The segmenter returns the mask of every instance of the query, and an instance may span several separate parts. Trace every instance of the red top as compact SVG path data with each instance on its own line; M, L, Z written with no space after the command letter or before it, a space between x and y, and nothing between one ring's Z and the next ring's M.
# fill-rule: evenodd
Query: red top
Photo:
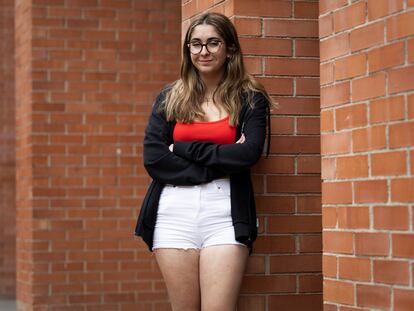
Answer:
M173 133L173 137L174 141L207 141L212 142L218 144L228 144L235 143L236 133L236 127L229 125L229 115L225 118L217 121L203 122L195 121L191 123L181 123L177 122Z

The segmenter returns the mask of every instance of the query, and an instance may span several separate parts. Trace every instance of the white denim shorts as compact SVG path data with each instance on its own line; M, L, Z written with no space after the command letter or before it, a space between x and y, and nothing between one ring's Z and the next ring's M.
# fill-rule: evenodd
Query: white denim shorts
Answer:
M234 228L232 222L230 196L230 183L229 179L218 179L211 182L195 186L179 186L167 185L163 188L160 199L153 241L153 250L159 248L199 249L214 245L232 244L245 245L235 240Z

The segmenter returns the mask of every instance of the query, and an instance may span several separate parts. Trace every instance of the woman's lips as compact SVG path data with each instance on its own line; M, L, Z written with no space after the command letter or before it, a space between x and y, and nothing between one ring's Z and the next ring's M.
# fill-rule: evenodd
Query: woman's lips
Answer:
M208 64L212 62L212 60L199 60L198 62L201 64L206 65L204 64Z

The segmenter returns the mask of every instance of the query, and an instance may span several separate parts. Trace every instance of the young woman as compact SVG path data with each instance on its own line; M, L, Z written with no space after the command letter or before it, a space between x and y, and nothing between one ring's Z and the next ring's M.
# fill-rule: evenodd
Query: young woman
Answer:
M245 72L241 50L236 31L229 19L223 15L215 13L206 13L192 22L185 36L181 69L181 78L163 90L156 99L145 134L144 143L144 164L149 174L153 179L143 203L135 234L141 236L154 253L166 284L173 311L226 311L235 310L246 262L257 234L256 216L253 190L249 168L256 163L262 154L269 114L270 99L263 87Z

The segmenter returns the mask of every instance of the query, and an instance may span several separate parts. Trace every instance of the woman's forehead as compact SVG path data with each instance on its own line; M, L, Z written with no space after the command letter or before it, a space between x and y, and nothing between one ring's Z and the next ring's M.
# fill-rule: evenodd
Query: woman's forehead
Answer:
M204 39L217 38L221 38L221 37L216 30L216 28L214 26L206 24L200 24L202 25L198 25L193 29L190 40L191 39Z

